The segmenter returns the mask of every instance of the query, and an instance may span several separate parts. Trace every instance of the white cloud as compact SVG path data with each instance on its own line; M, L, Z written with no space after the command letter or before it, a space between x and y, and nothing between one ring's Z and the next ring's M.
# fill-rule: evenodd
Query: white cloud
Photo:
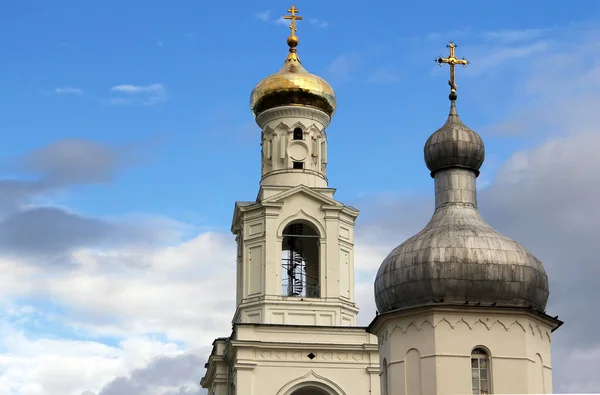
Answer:
M266 11L259 12L255 14L255 17L260 20L265 22L269 21L271 13L271 11L269 10L264 10Z
M229 335L235 295L231 292L223 293L223 289L235 289L235 246L231 236L205 232L192 240L168 247L152 250L133 247L99 251L86 249L77 251L72 258L80 265L70 270L52 271L5 260L0 262L1 300L14 300L9 321L4 320L0 328L0 348L5 351L0 360L0 371L6 368L0 377L0 394L10 394L11 390L23 395L78 395L87 390L98 393L104 384L118 376L127 376L132 369L143 368L155 357L183 355L184 350L197 349L200 358L205 358L215 337ZM39 328L35 339L28 338L22 330L37 319L35 309L28 305L19 305L18 300L31 299L51 301L62 312L52 315L52 326L69 333L76 333L87 340L55 339ZM102 338L120 339L116 346L102 345ZM200 361L195 369L198 381L202 374L202 365Z
M311 24L321 28L324 28L329 26L329 23L326 21L314 18L313 18L309 20L309 24L310 22Z
M527 44L513 46L509 46L497 48L490 48L489 53L479 55L476 60L471 66L475 71L480 73L489 71L489 69L499 67L515 61L524 59L535 55L539 55L547 50L551 47L549 42L540 41Z
M341 79L346 79L350 77L359 67L361 61L361 57L356 53L347 53L339 56L329 63L325 68L325 72L329 74L331 77Z
M254 16L257 19L264 22L270 22L279 25L288 27L290 24L290 20L286 19L282 16L272 18L272 14L271 10L266 10L264 11L255 13ZM313 18L307 21L313 25L322 28L324 28L329 26L328 22L320 19Z
M107 100L107 104L118 105L131 105L138 104L150 106L165 102L167 99L166 90L163 84L157 83L156 84L146 85L136 85L128 84L118 85L111 88L110 91L113 92L126 95L125 97L114 97Z
M388 68L382 67L377 69L369 76L367 80L369 83L380 84L394 84L402 80L401 74L394 68Z
M512 30L500 30L484 32L483 37L488 40L497 42L503 44L508 43L512 43L522 41L526 41L538 38L539 37L548 31L548 29L514 29Z
M85 94L84 90L79 88L69 87L63 87L59 88L56 88L53 92L57 94L60 95L66 94L67 96L68 94L81 96L81 95Z
M289 24L291 23L282 16L281 17L274 19L272 22L278 25L287 26L291 25Z
M153 92L160 92L164 91L164 86L158 83L144 86L140 85L129 85L131 84L118 85L111 88L111 91L116 92L120 92L132 94L140 93Z
M104 384L119 375L124 375L134 369L146 366L154 358L164 355L180 355L184 352L173 344L158 342L143 338L132 338L123 342L117 347L112 347L93 341L78 341L62 339L29 339L13 327L3 323L1 327L3 353L0 357L0 394L5 395L13 394L26 395L78 395L87 390L99 391Z
M463 37L470 33L470 31L467 27L463 29L456 29L444 32L431 32L425 36L425 40L430 41L442 41L447 43L450 40L455 40L459 38Z

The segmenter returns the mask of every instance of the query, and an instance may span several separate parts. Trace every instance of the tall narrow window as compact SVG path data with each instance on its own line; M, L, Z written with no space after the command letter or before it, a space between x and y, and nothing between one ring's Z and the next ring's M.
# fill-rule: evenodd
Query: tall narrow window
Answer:
M293 140L303 140L303 132L301 128L295 128L293 131Z
M282 292L283 296L314 298L320 297L319 280L319 236L316 230L312 226L307 223L300 223L296 222L291 224L286 227L283 233L282 250Z
M472 382L472 393L478 395L487 395L491 393L490 388L490 361L488 353L483 348L476 348L472 351L471 358Z

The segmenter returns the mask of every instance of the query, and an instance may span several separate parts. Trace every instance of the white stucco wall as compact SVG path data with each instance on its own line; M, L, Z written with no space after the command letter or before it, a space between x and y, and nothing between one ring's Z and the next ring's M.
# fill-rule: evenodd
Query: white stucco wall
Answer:
M380 361L387 360L388 393L395 395L471 394L471 351L478 346L489 350L491 373L491 393L502 394L531 394L552 393L550 344L551 346L551 323L545 321L533 313L518 311L484 310L436 309L422 312L381 316L379 324L375 326L380 345Z

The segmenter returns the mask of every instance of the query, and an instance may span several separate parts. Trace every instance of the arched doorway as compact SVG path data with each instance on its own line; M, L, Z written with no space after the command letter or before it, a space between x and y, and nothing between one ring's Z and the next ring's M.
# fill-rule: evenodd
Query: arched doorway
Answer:
M277 395L346 395L346 392L333 381L317 374L311 370L310 372L289 382L280 389L277 393Z
M311 386L307 386L296 390L290 395L329 395L329 393L323 390L316 387Z

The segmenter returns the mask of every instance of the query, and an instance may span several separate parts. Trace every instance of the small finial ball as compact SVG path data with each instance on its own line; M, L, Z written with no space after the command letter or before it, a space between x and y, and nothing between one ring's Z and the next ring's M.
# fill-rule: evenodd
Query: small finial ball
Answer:
M298 44L299 42L297 36L294 35L290 35L287 40L287 44L288 44L290 48L295 48Z
M451 93L449 95L449 100L454 101L458 100L457 99L457 95L455 91L451 91Z

